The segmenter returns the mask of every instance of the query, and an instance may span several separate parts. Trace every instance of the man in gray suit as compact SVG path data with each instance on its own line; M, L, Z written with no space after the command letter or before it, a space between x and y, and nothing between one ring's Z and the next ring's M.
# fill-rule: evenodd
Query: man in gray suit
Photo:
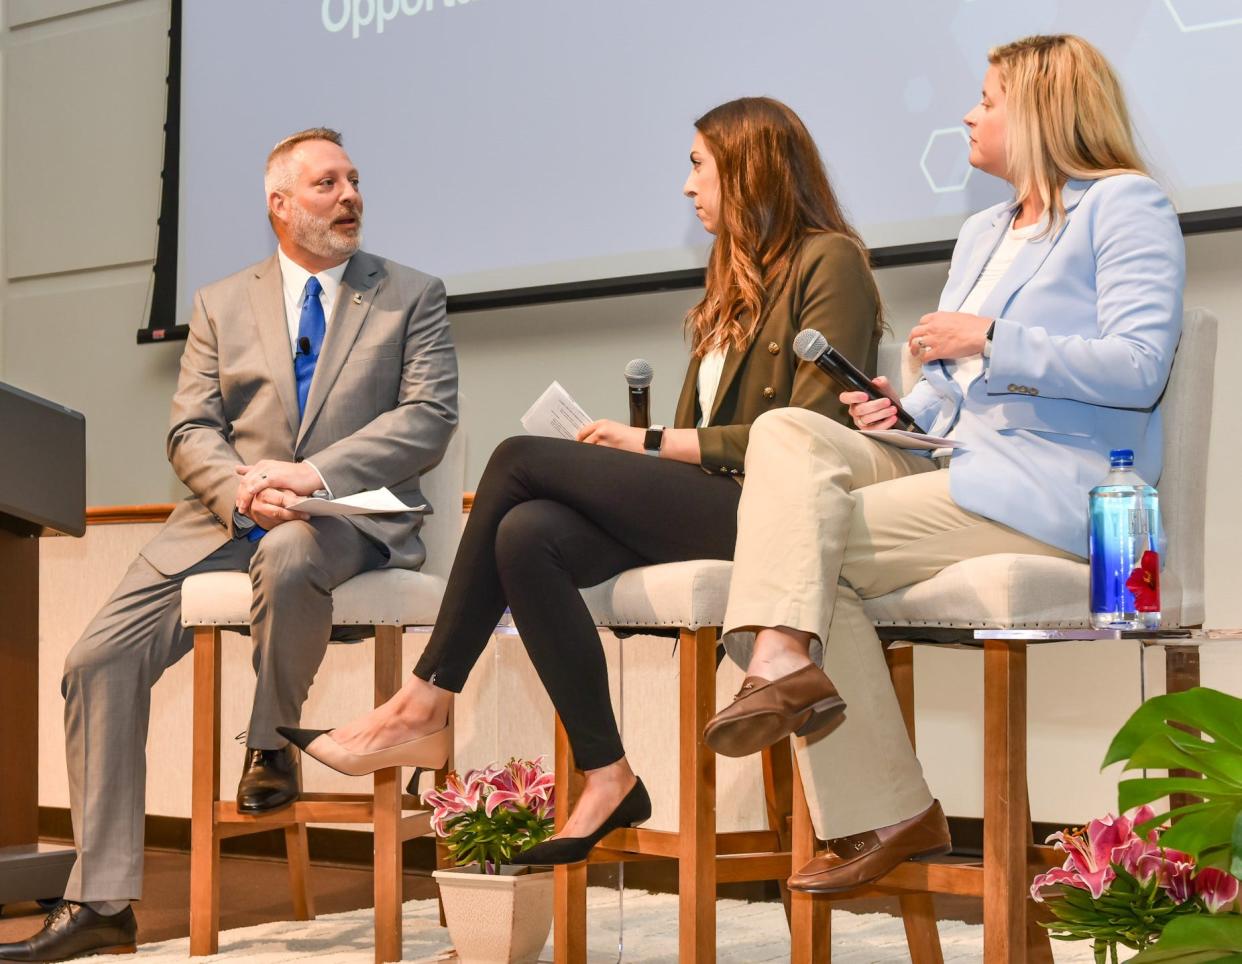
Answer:
M440 280L359 250L363 208L357 174L335 131L317 128L292 135L272 149L265 175L269 217L279 243L276 255L197 292L166 444L170 463L189 491L68 655L63 681L70 794L77 858L63 902L30 941L0 946L0 961L50 961L133 948L137 928L129 902L141 896L146 769L145 754L151 686L192 647L192 633L180 625L180 588L186 576L210 571L249 570L253 588L252 629L257 684L237 805L245 812L264 813L291 804L301 790L297 753L275 730L296 723L331 633L331 589L360 572L386 566L417 568L423 560L419 512L349 519L308 517L286 507L297 498L319 492L338 498L385 485L409 506L423 504L418 478L441 459L457 420L457 369Z

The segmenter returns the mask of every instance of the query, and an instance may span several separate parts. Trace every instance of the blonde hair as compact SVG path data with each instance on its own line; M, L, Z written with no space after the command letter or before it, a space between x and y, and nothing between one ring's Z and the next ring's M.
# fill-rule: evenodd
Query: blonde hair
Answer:
M1006 144L1009 175L1019 200L1037 196L1043 203L1047 219L1045 233L1053 231L1066 217L1061 190L1068 179L1096 180L1123 173L1148 174L1134 142L1129 113L1117 76L1098 49L1075 35L1035 35L990 50L988 61L999 68L1007 106Z

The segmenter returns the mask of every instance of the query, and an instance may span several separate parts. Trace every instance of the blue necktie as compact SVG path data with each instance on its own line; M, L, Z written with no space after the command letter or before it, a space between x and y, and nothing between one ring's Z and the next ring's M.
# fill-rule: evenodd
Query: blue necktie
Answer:
M326 330L326 321L320 297L322 287L318 279L313 275L308 278L304 291L298 331L298 347L294 359L294 368L297 386L299 417L304 414L311 383ZM309 352L303 351L304 347L309 347Z
M313 274L308 279L303 293L296 352L294 358L294 370L298 397L299 417L304 414L311 383L326 330L326 322L320 296L323 286ZM256 542L266 534L266 530L256 526L246 536L252 542ZM306 346L310 351L303 351Z

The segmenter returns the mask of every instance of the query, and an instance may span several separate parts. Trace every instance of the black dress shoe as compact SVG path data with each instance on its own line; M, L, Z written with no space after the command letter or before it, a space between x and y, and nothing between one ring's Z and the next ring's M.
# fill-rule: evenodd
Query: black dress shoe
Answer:
M237 790L237 805L239 813L252 814L262 814L276 811L288 806L297 800L301 792L300 759L296 750L288 745L278 750L247 748L245 766Z
M584 837L563 837L545 841L513 857L510 863L522 865L556 865L576 863L586 860L592 848L605 836L613 830L638 824L649 819L652 811L650 798L642 781L638 779L635 785L613 811L593 833Z
M99 954L126 954L136 952L137 923L132 908L128 907L119 913L109 916L99 915L83 904L62 901L48 915L41 930L24 942L0 944L0 962L58 962Z

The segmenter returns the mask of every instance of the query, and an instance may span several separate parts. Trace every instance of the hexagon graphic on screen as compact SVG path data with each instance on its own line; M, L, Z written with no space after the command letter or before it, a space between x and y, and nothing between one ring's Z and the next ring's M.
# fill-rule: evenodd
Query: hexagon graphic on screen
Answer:
M969 137L961 126L933 130L920 159L920 167L932 191L937 194L957 192L964 189L973 170L969 163Z
M1242 0L1163 0L1179 29L1183 32L1193 32L1231 27L1242 26Z

